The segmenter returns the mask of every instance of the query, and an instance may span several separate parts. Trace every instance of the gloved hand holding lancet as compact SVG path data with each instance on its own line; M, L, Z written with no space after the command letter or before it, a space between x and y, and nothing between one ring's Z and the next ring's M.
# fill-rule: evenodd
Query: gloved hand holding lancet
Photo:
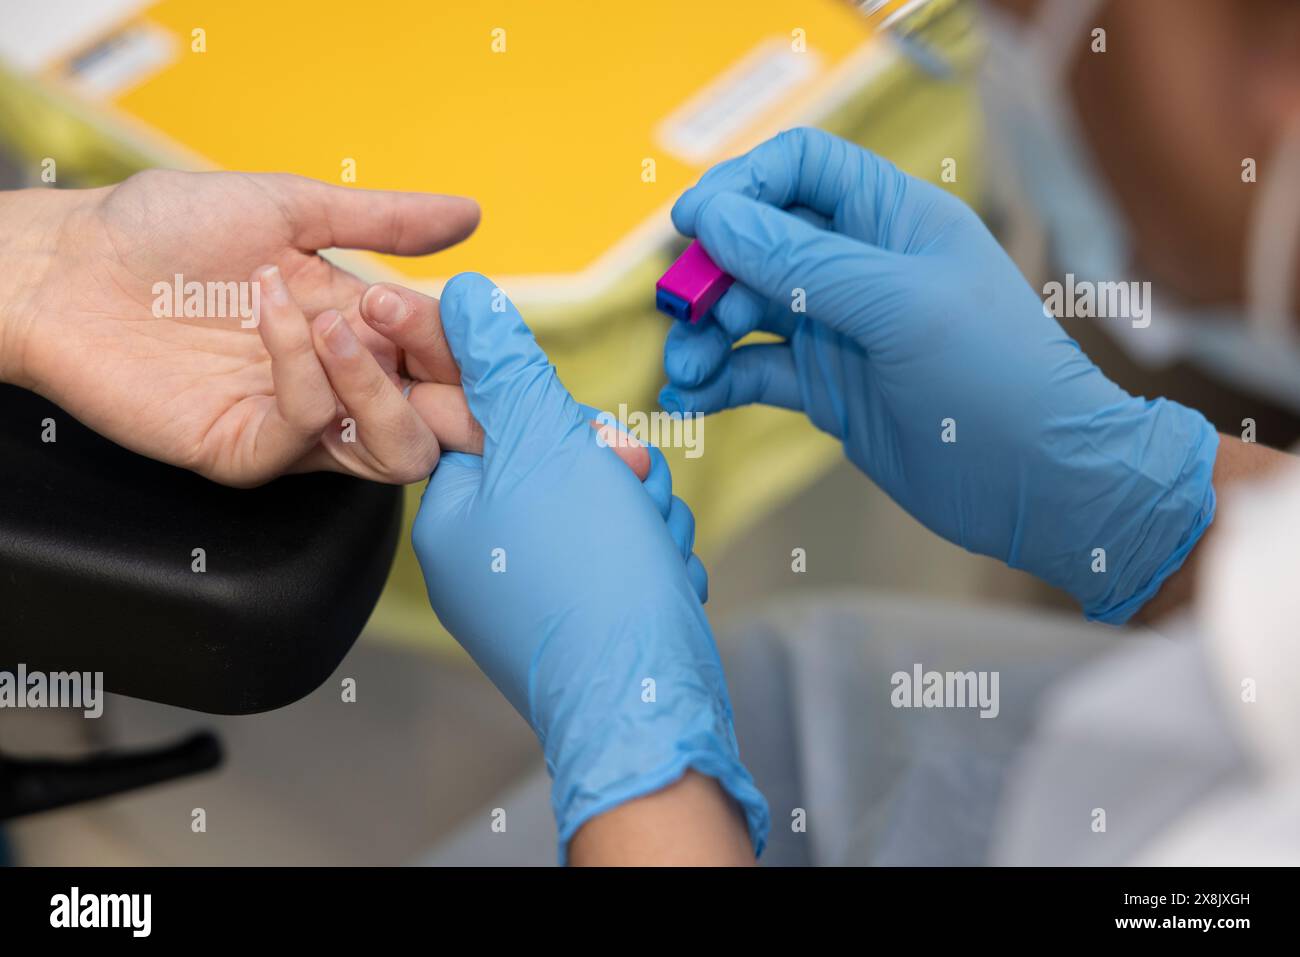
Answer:
M663 406L670 411L708 413L757 402L803 411L820 428L842 440L847 456L911 514L944 538L1032 573L1072 594L1092 619L1121 624L1133 615L1180 566L1213 519L1216 502L1211 480L1219 437L1201 414L1173 402L1133 397L1108 380L1044 310L1041 301L973 211L943 189L907 175L882 158L819 130L791 130L710 171L675 204L672 220L683 234L698 238L721 269L737 280L713 308L713 322L673 325L666 343ZM781 343L732 345L755 329L777 334Z

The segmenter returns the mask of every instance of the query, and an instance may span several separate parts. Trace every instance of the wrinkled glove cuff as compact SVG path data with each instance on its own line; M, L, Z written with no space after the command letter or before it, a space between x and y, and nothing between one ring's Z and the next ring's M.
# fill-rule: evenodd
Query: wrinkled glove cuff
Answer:
M1152 404L1152 414L1159 417L1157 432L1172 441L1181 435L1186 441L1186 452L1176 472L1170 476L1162 493L1153 502L1146 520L1130 528L1127 558L1112 588L1083 606L1088 620L1122 626L1159 592L1165 581L1179 570L1214 520L1217 502L1212 480L1219 440L1216 430L1199 412L1162 399Z
M631 800L651 794L673 784L691 770L715 779L742 811L755 857L762 856L770 828L770 817L767 803L749 773L736 756L714 748L702 749L686 749L672 755L661 766L631 776L603 789L599 794L566 785L558 775L553 784L552 800L559 831L558 864L563 867L567 862L569 842L581 827L590 820Z

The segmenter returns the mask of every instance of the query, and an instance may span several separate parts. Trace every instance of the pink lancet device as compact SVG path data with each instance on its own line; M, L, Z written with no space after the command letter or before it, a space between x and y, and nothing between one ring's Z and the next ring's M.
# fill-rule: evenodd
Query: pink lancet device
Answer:
M698 242L693 240L683 253L656 283L656 308L675 319L696 323L705 316L734 280L716 265Z

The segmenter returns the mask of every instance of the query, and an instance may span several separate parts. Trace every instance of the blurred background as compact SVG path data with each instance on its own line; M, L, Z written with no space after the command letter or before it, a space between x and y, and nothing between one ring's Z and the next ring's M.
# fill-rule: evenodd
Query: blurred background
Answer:
M632 8L572 1L370 5L181 0L52 0L0 9L0 187L104 185L148 166L288 171L369 188L425 189L476 196L485 211L482 228L462 247L418 261L348 254L339 260L368 280L394 279L435 293L445 278L468 267L493 275L521 307L573 393L593 405L653 410L667 320L653 311L652 283L682 247L666 216L674 198L712 164L794 124L817 124L874 150L975 205L1035 282L1076 260L1070 228L1096 238L1105 227L1053 196L1081 197L1069 184L1038 190L1025 178L1014 110L984 74L1015 57L1017 46L991 42L990 22L1032 20L1033 0L854 3L849 0L666 2ZM373 619L335 675L306 699L269 714L225 718L114 696L97 722L62 712L0 713L0 751L60 755L154 742L192 728L216 728L226 747L227 763L215 774L17 821L6 829L14 862L33 864L399 864L416 862L458 829L484 819L497 797L541 768L532 733L436 624L406 535ZM1111 203L1126 214L1135 258L1167 298L1192 310L1222 309L1230 327L1249 298L1250 201L1202 196L1177 155L1237 170L1240 148L1215 156L1216 129L1230 121L1267 156L1284 135L1296 65L1269 42L1263 25L1281 0L1150 0L1144 3L1080 4L1125 39L1104 64L1082 57L1061 83L1073 118L1064 148L1086 149ZM1072 613L1061 598L1029 578L934 538L842 460L837 446L794 414L751 407L708 420L700 459L668 450L677 490L698 516L698 550L711 574L710 616L719 634L742 628L765 608L850 589L957 610L972 604L1028 608L1054 622ZM1094 324L1069 330L1126 389L1181 398L1233 433L1250 416L1268 443L1288 446L1297 436L1297 398L1203 357L1222 354L1193 334L1136 344ZM1247 117L1212 94L1226 75L1260 92ZM190 832L192 808L207 810L208 833ZM357 679L357 703L340 701L342 679ZM807 572L791 573L791 549L806 549ZM57 159L57 182L41 180L47 158ZM421 489L407 490L407 527Z

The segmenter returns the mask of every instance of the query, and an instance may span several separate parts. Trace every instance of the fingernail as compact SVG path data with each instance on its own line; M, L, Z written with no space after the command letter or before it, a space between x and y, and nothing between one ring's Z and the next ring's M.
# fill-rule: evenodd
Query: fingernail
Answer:
M356 354L359 342L349 325L337 310L328 310L317 317L314 323L318 334L324 341L331 352L340 358L347 358Z
M283 306L289 302L289 293L277 266L272 265L262 268L259 278L259 284L263 293L273 304Z
M395 293L381 286L371 286L364 295L361 304L363 312L367 319L379 325L394 325L407 315L407 306L403 299Z

